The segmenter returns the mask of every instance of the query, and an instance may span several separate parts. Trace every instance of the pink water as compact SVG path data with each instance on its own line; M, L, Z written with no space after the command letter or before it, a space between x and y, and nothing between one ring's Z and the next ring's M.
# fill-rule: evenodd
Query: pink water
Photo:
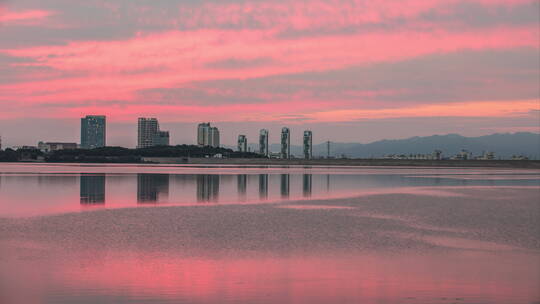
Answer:
M376 168L255 168L217 167L29 165L0 164L0 303L393 303L539 303L540 296L540 172L531 170Z

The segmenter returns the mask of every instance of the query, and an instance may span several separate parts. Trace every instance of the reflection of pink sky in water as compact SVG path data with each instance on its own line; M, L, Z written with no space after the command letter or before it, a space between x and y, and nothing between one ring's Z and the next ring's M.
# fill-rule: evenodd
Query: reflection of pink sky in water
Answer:
M428 186L410 186L398 179L392 187L385 185L386 179L373 174L369 168L366 175L363 168L343 170L332 169L333 174L312 174L309 181L310 185L308 195L302 192L303 174L291 174L287 179L286 195L280 194L280 179L284 174L268 174L269 179L267 183L268 195L261 198L258 174L244 175L245 192L240 193L239 176L229 172L221 176L215 198L202 202L198 196L198 181L190 168L176 168L177 172L192 172L188 174L172 175L166 179L167 186L166 193L154 202L138 203L138 182L136 174L108 173L103 179L104 201L100 204L80 204L82 177L75 173L13 174L0 174L0 217L26 217L103 209L110 209L157 206L162 205L194 206L220 204L250 204L277 203L287 201L324 200L364 196L392 194L402 194L441 197L465 197L470 195L456 190L469 189L516 189L535 188L535 186L450 186L446 185ZM90 166L91 168L108 171L129 170L142 170L136 166L123 167L119 166ZM310 169L294 168L291 172L315 172L320 169ZM60 169L64 166L36 165L39 167ZM27 169L31 166L11 166L15 169ZM341 171L356 172L356 175L345 174ZM376 172L387 174L393 170ZM280 172L290 172L285 169L279 168ZM233 172L237 172L239 168L232 168ZM487 179L494 176L486 174ZM78 169L87 167L73 166ZM402 169L394 170L401 173ZM151 172L156 168L150 167ZM143 167L143 171L149 168ZM331 181L331 185L325 183Z
M442 178L449 179L472 180L540 180L540 175L536 174L523 174L501 175L494 175L494 176L478 174L464 174L446 175L443 174L439 175L428 175L424 176L420 175L410 176L416 178Z
M155 298L173 301L216 303L252 302L271 303L347 303L361 299L363 303L400 303L410 296L411 303L446 303L443 298L462 298L464 303L530 303L540 297L536 284L540 279L538 270L540 263L536 256L525 253L508 252L496 254L479 251L459 251L436 255L411 253L398 256L381 254L335 254L327 256L252 256L241 258L223 257L218 259L199 257L186 257L150 252L97 252L90 249L67 256L61 252L48 253L54 259L46 266L46 270L33 266L36 260L23 261L17 260L0 261L4 270L13 275L11 283L26 297L34 296L36 301L26 298L28 304L39 303L43 290L38 289L35 295L25 294L20 289L27 283L41 282L43 275L49 277L44 288L67 287L67 294L73 293L83 298L89 287L109 295L127 296L133 299Z
M335 209L354 209L353 207L339 206L318 205L279 205L279 208L293 209L302 210L316 210L320 209L324 210Z
M309 197L303 194L304 169L283 179L284 168L269 177L268 199L260 200L258 173L241 177L235 175L239 168L230 168L221 178L218 197L212 202L197 202L197 183L213 181L180 175L171 175L166 189L155 202L138 203L141 182L153 182L132 174L111 173L94 181L105 187L103 204L80 204L83 181L77 172L56 174L1 174L0 180L0 303L15 304L77 303L84 300L90 303L182 303L436 303L533 303L540 299L540 261L536 249L537 239L530 231L538 221L534 213L538 187L516 183L479 186L472 184L435 184L431 186L415 182L414 175L431 174L421 170L387 170L382 178L376 174L377 170L350 169L347 174L333 168L333 185L328 189L314 173ZM287 196L282 197L279 184L287 181ZM176 205L201 207L197 208L147 208ZM413 174L413 184L404 183L401 177ZM22 219L5 219L5 217L30 217ZM72 213L56 216L46 215Z
M40 192L26 191L22 188L5 191L0 199L0 216L7 217L26 217L57 214L105 209L138 208L169 206L204 206L233 204L237 205L250 204L274 204L287 201L328 200L365 196L399 194L440 197L466 197L467 195L452 190L469 189L535 189L530 186L479 187L481 186L459 187L401 187L393 188L349 189L328 192L324 191L314 194L309 197L304 197L300 194L291 195L287 198L280 197L276 194L274 198L262 199L255 197L241 199L233 192L228 194L222 191L217 202L197 202L197 197L181 197L153 203L143 204L138 204L134 193L137 189L131 189L127 183L116 185L116 189L108 189L105 204L79 204L80 197L78 184L71 188L58 185L52 189L48 186Z

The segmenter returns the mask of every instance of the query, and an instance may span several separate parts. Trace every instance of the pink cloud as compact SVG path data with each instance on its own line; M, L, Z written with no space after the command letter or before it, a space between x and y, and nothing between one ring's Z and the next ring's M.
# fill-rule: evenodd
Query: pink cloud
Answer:
M49 17L55 14L53 11L39 10L14 11L5 10L3 13L0 9L0 24L4 24L13 25L13 24L20 25L35 25L43 23Z
M379 119L405 117L503 117L527 115L531 111L540 111L540 106L537 100L516 100L512 101L493 101L469 102L423 105L395 108L371 109L330 110L306 115L311 119L318 122L335 122L357 120Z
M262 104L235 101L235 92L226 93L231 96L231 104L207 106L189 98L165 102L160 94L144 95L142 91L153 89L188 88L195 82L229 79L250 79L272 76L325 71L401 61L437 54L445 54L462 51L505 50L526 47L538 50L540 42L538 24L513 26L509 25L457 30L446 25L419 20L420 15L434 11L444 13L459 0L347 1L336 0L322 1L311 1L210 4L180 8L178 18L169 20L174 25L189 30L144 31L130 38L106 41L68 41L63 45L48 45L20 48L4 48L0 53L8 56L25 58L25 62L11 62L9 68L27 70L38 69L36 73L21 73L16 83L0 84L0 102L4 108L0 115L5 118L29 115L40 117L77 117L88 112L103 112L115 118L129 120L143 113L183 121L196 121L204 118L216 120L241 121L249 120L272 121L291 115L317 121L342 121L371 117L377 118L410 116L473 115L487 116L512 115L531 108L530 101L512 101L483 104L473 101L468 103L412 106L393 109L358 109L372 96L400 94L396 91L349 91L349 95L359 99L354 103L331 98L316 102L303 92L296 92ZM54 12L42 10L3 13L0 22L8 24L26 24L45 21ZM407 26L389 29L381 28L349 32L342 30L395 19L407 19ZM527 0L475 0L471 2L491 8L531 3ZM309 34L286 36L288 30L305 31ZM102 8L116 12L120 9L115 5ZM55 110L49 113L42 111L48 107ZM487 104L489 111L480 111ZM148 8L140 8L141 15ZM217 93L208 88L208 94Z
M262 77L274 75L338 69L343 67L401 60L437 53L447 53L464 50L503 49L519 47L529 47L538 48L538 27L512 27L480 30L462 33L448 32L438 30L430 32L378 32L362 34L318 37L306 37L293 42L276 38L271 31L253 30L247 31L200 31L184 32L174 31L137 37L129 40L101 42L74 42L64 46L53 46L6 50L2 52L11 56L32 58L38 63L25 63L18 66L41 66L68 73L73 73L81 76L24 82L1 86L0 101L15 98L22 102L38 103L51 101L66 102L77 100L106 100L133 99L137 91L147 89L181 87L191 82L218 79L239 79ZM248 66L235 69L222 69L209 67L209 63L230 58L252 59L262 57L271 59L266 63L252 67Z
M451 11L451 5L461 4L461 0L382 0L374 1L354 0L348 1L334 0L319 1L259 2L227 3L208 3L196 8L183 6L179 7L180 17L173 23L177 25L181 24L191 28L232 26L245 27L255 26L264 28L306 30L317 28L327 30L338 28L385 22L395 19L414 19L422 14L434 11L441 13ZM472 0L467 3L477 3L486 7L509 7L530 2L530 0Z

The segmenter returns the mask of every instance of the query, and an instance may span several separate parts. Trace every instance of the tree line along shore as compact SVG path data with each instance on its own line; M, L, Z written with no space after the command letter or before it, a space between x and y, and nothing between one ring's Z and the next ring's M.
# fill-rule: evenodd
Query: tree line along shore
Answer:
M534 160L413 160L391 159L357 159L335 158L303 159L299 158L283 159L270 159L254 152L240 152L225 148L207 147L201 147L193 145L180 145L176 146L162 146L139 149L132 149L120 147L108 147L92 149L82 149L60 150L47 153L33 149L20 149L16 150L8 149L0 151L0 162L39 162L62 163L134 163L169 164L220 165L286 166L291 165L318 166L392 166L405 167L409 166L416 167L478 167L511 168L525 168L540 169L540 161Z

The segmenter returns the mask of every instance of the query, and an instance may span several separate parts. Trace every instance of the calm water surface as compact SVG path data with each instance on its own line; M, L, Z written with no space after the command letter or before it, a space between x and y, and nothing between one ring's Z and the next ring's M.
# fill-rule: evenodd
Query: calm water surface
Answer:
M0 303L372 303L540 303L540 170L411 168L174 166L97 165L0 164Z

